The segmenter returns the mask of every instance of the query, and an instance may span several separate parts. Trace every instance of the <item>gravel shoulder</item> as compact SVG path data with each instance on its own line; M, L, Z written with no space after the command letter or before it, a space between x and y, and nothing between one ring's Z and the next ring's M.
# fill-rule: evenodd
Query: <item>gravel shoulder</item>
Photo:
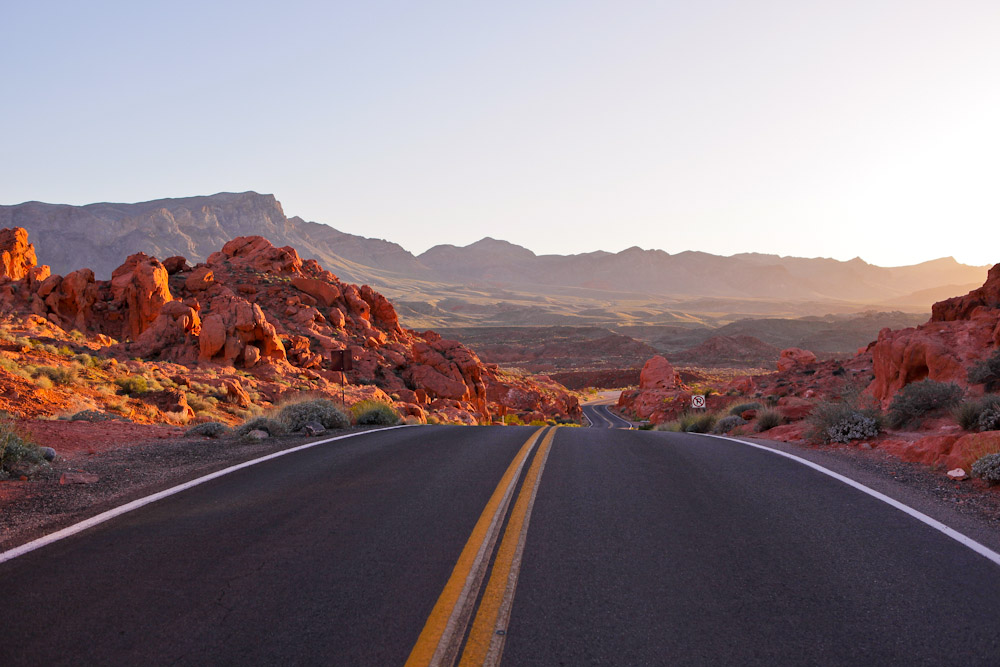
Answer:
M109 448L91 454L59 456L50 464L42 467L29 481L0 481L0 553L115 507L242 462L318 440L375 429L379 427L355 427L312 436L281 436L258 441L228 438L187 437L138 439L126 446ZM61 484L60 480L65 473L85 473L98 476L96 482Z

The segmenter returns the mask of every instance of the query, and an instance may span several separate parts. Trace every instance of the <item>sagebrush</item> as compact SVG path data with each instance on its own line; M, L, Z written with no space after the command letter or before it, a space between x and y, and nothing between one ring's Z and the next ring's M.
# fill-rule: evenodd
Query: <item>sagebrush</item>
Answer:
M351 406L351 412L354 417L355 423L359 425L382 425L389 426L398 424L400 420L400 416L393 406L379 401L363 400Z
M229 434L232 429L228 426L220 422L211 421L195 425L187 430L186 435L198 435L216 438Z
M785 418L777 409L767 408L758 411L756 419L756 431L762 432L781 425L785 423Z
M815 442L827 443L832 442L845 443L857 440L877 437L883 426L881 413L873 407L861 408L851 402L839 402L827 401L817 405L807 419L811 427L808 437Z
M988 454L978 459L972 464L971 469L973 476L979 477L991 484L1000 483L1000 453Z
M731 432L735 427L746 425L748 422L742 418L739 414L732 414L718 420L712 430L713 433L718 434L723 434Z
M39 464L44 460L42 450L31 438L28 434L9 421L0 421L0 479L5 479L10 476L12 468L21 463Z
M945 383L927 379L905 385L893 398L888 413L889 424L895 428L901 428L917 424L922 418L932 416L958 406L965 392L956 383Z
M236 427L233 432L236 435L241 437L246 435L255 430L261 430L266 432L271 436L285 435L286 431L285 425L281 422L272 418L260 416L251 419Z
M350 420L346 413L334 402L326 399L316 399L283 405L278 412L278 419L282 421L290 431L299 431L308 423L312 422L321 424L325 429L340 429L347 428L350 424Z

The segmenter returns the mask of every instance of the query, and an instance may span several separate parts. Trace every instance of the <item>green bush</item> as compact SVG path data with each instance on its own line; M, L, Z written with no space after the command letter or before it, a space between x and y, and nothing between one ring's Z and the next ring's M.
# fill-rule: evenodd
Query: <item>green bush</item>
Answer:
M815 442L827 443L831 442L846 443L854 440L877 437L883 426L881 413L873 408L858 408L850 403L840 402L824 402L817 405L807 419L812 428L808 437Z
M282 421L290 431L299 431L308 423L313 422L320 423L325 429L340 429L347 428L350 424L350 418L334 402L324 399L316 399L283 405L278 414L278 419Z
M993 405L984 410L980 415L978 421L978 429L981 431L989 431L1000 430L1000 405Z
M740 403L729 408L728 415L740 416L744 412L748 410L758 410L762 407L760 403L756 402L750 402L748 403Z
M29 435L19 429L13 424L8 421L0 421L0 479L5 479L10 476L13 467L20 463L40 464L44 459L42 451L37 444L32 441Z
M1000 349L998 349L988 358L973 365L968 372L968 382L975 384L985 384L987 391L994 391L1000 387Z
M186 431L186 435L192 436L197 435L206 436L212 438L217 438L229 434L232 429L228 426L220 422L211 421L198 424L190 428Z
M723 434L728 433L737 427L749 423L738 414L732 414L718 420L713 428L712 432L718 434Z
M758 411L756 419L756 428L757 432L762 432L776 427L785 423L785 418L778 410L767 408Z
M963 429L967 431L986 430L999 430L1000 426L993 426L994 414L1000 414L1000 395L989 394L977 399L969 399L964 401L953 410L953 416Z
M234 435L242 437L255 430L262 430L266 432L271 436L278 436L286 434L286 428L283 423L277 420L262 416L253 418L245 422L233 430Z
M131 396L137 396L145 393L149 391L149 384L146 378L142 376L131 376L124 378L117 378L114 383L118 386L122 393Z
M354 417L355 423L359 425L380 425L389 426L398 424L400 420L400 416L393 406L379 401L367 401L361 401L351 406L351 412Z
M963 394L962 388L953 383L944 383L926 379L905 386L895 395L890 405L888 414L890 425L896 428L902 428L916 423L923 418L956 407L961 401Z
M504 416L503 420L506 425L524 425L523 421L518 414L510 413Z
M678 417L679 426L681 431L691 433L707 433L711 432L718 418L716 414L705 411L692 412L684 412Z
M988 454L980 458L973 463L971 469L973 476L979 477L991 484L995 484L1000 482L1000 453Z
M77 370L72 367L61 367L41 366L36 369L36 372L39 377L43 376L47 378L57 385L62 385L66 386L75 384L77 379Z

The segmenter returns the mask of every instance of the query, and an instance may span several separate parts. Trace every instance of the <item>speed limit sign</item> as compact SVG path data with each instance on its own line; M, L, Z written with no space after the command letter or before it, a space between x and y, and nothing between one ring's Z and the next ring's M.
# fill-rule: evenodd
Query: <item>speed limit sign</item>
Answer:
M705 395L692 395L691 404L692 408L699 409L705 409L706 405Z

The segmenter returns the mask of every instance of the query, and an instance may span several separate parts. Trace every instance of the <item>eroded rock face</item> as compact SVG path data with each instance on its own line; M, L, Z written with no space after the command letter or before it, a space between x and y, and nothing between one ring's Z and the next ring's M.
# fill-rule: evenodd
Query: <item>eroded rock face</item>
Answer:
M658 355L648 360L641 369L639 386L640 390L669 390L677 388L680 383L679 376L665 357Z
M24 228L0 229L0 279L7 278L11 280L20 280L26 277L30 269L37 265L37 261L34 246L28 242L28 233Z
M797 367L802 367L817 362L817 357L813 352L797 348L788 348L781 351L780 356L777 362L777 369L780 371L787 371Z
M277 248L260 236L232 239L200 265L190 267L183 257L171 257L166 264L139 252L113 272L111 281L95 281L93 272L85 268L63 277L40 271L26 260L18 265L21 278L0 287L0 306L13 312L29 313L57 325L103 335L123 341L106 349L123 360L135 357L173 362L189 366L215 364L248 371L272 386L281 386L278 380L289 375L310 378L321 386L346 380L360 390L368 386L374 399L396 401L403 413L421 423L431 417L466 423L486 423L513 411L528 419L582 417L578 401L556 382L512 376L482 362L476 354L459 343L430 332L420 333L402 328L391 302L370 287L344 283L313 260L303 261L292 247ZM331 368L332 353L348 351L354 368L345 375ZM248 401L246 392L226 387L227 397L241 405ZM15 236L20 249L27 237ZM260 390L271 401L281 398Z
M942 382L953 382L969 389L968 370L976 362L990 355L1000 344L1000 263L991 269L986 284L966 295L934 304L931 321L918 327L894 331L883 329L872 349L874 378L868 390L884 407L888 407L895 393L907 384L927 378ZM974 393L982 392L980 388L972 388Z

